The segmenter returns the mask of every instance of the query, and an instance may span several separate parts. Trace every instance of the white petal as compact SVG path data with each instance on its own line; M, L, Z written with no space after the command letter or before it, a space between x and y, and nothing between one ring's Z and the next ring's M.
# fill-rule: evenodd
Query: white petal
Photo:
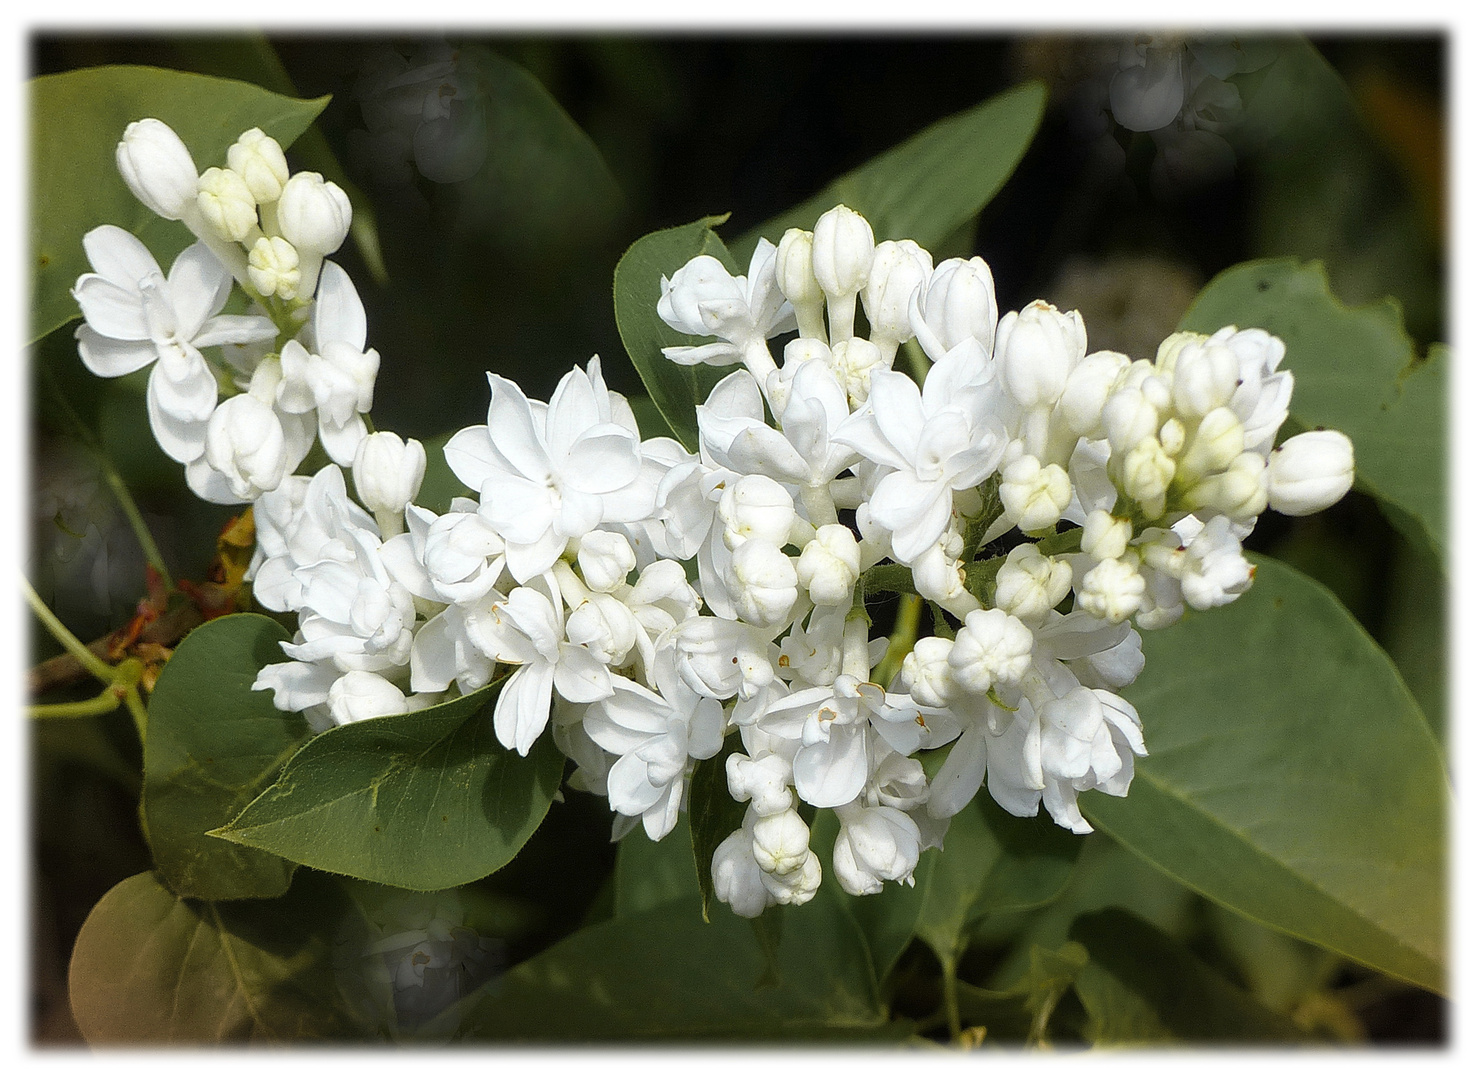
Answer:
M495 733L502 745L525 756L548 722L554 676L554 665L542 662L521 667L510 676L500 691L494 714Z

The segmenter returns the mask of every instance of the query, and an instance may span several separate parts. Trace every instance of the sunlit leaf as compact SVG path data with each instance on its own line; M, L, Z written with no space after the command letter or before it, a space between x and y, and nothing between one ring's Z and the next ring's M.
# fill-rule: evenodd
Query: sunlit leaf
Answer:
M408 889L437 890L470 882L495 871L512 859L543 819L561 780L564 758L546 737L537 741L527 758L501 746L493 733L492 714L496 686L430 709L336 727L311 740L286 764L278 780L216 835L320 869Z

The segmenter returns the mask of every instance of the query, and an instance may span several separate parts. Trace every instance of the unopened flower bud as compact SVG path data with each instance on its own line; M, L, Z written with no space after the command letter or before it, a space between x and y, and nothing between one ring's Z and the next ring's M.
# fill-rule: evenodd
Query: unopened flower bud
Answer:
M173 129L160 120L150 118L128 124L116 150L116 160L119 172L132 193L153 212L168 220L175 220L192 213L196 203L199 173L188 150Z
M1039 619L1063 600L1071 587L1073 568L1065 561L1042 555L1033 544L1021 544L1011 550L996 576L995 605L1002 610L1023 620Z
M808 592L813 603L820 605L835 605L850 601L860 570L860 549L856 538L848 527L839 523L820 526L815 537L805 547L796 565L798 584Z
M884 881L911 882L919 858L920 836L918 827L909 815L893 807L864 807L851 810L843 808L838 810L841 826L833 851L833 869L842 888L853 896L881 893Z
M783 876L801 868L809 853L810 829L796 811L788 809L779 813L759 818L753 825L752 849L755 860L763 873Z
M1056 407L1056 414L1074 435L1097 438L1103 435L1105 405L1117 382L1131 362L1125 354L1108 351L1100 351L1087 355L1068 375Z
M1123 555L1133 534L1133 526L1130 520L1114 517L1108 510L1096 509L1087 516L1080 544L1081 550L1096 560L1115 559Z
M1155 436L1161 424L1159 411L1152 405L1139 387L1123 387L1108 397L1103 410L1103 429L1112 449L1117 454L1126 454L1145 439Z
M984 694L994 686L1019 682L1025 675L1031 664L1034 636L1021 620L998 609L989 609L968 613L948 656L956 684L974 693Z
M1189 345L1200 345L1210 340L1207 335L1189 331L1177 331L1164 338L1157 349L1154 366L1165 378L1172 378L1177 365L1180 353Z
M876 245L872 266L862 296L863 307L868 317L872 340L879 344L885 341L893 346L914 337L909 316L915 292L928 285L933 270L932 259L927 251L911 240L885 241Z
M1165 452L1158 440L1153 437L1147 437L1125 455L1123 466L1123 492L1139 504L1149 519L1159 518L1165 511L1167 490L1175 474L1175 462Z
M1312 514L1330 507L1350 490L1354 476L1353 443L1344 433L1332 430L1316 430L1302 433L1287 440L1270 454L1268 465L1268 505L1277 512L1295 516Z
M405 694L382 676L372 672L355 670L348 672L333 683L329 690L327 704L333 719L340 724L348 724L376 717L405 714L409 709Z
M301 280L298 255L292 245L281 237L263 237L258 238L248 255L248 277L254 289L264 298L275 295L286 300L295 299Z
M259 128L252 128L242 134L226 153L229 168L241 177L259 204L270 204L278 200L289 177L289 170L281 145Z
M732 798L738 802L750 801L756 813L762 817L780 814L794 807L796 801L789 785L793 780L791 764L783 754L764 753L755 758L735 753L728 758L725 765L728 787Z
M866 286L874 256L874 236L871 226L862 215L843 205L838 205L822 215L816 224L812 241L812 261L815 278L828 298L854 296Z
M256 202L245 182L239 175L229 169L211 168L201 175L198 182L197 205L205 225L221 239L233 242L243 242L257 226Z
M636 567L636 555L627 538L620 533L604 530L596 530L586 534L580 539L577 560L586 585L593 590L604 593L609 592L625 582L629 573Z
M1244 451L1244 431L1240 421L1230 408L1220 407L1209 412L1199 424L1178 466L1178 474L1188 481L1225 470L1237 456Z
M748 918L758 917L767 906L776 902L765 887L762 874L752 852L752 844L748 831L741 828L732 833L720 843L714 853L711 866L715 897L723 902L728 903L736 914Z
M240 394L221 403L212 413L207 424L204 458L210 467L224 476L234 496L245 501L253 501L278 487L288 470L287 449L281 422L271 408L249 394Z
M1186 497L1187 508L1198 513L1205 508L1224 515L1236 522L1246 523L1266 510L1268 498L1267 462L1260 454L1249 451L1237 456L1223 473L1209 477L1193 487Z
M797 905L806 903L813 899L821 884L822 876L818 857L808 849L803 862L797 869L788 874L762 874L761 879L764 886L777 903Z
M1186 426L1178 417L1171 417L1162 426L1158 434L1158 438L1166 453L1173 457L1180 455L1186 444ZM1242 449L1239 444L1237 453Z
M1095 617L1116 623L1125 621L1137 611L1145 591L1145 580L1136 567L1137 559L1105 559L1085 574L1077 595L1079 605Z
M277 214L280 233L302 254L312 253L321 257L332 253L340 247L347 235L352 217L352 210L348 197L338 185L327 181L317 172L299 172L291 177L284 186L277 207Z
M1219 342L1187 343L1178 353L1173 371L1172 397L1175 409L1182 417L1203 417L1214 409L1226 406L1232 399L1240 372L1240 364L1232 351Z
M928 280L927 290L921 297L924 324L936 340L940 349L947 352L967 339L977 340L989 356L998 339L997 320L998 310L991 271L983 259L975 256L969 260L954 258L940 263ZM921 338L921 344L927 343L927 338Z
M585 646L600 663L613 667L622 666L636 643L639 627L629 608L616 598L604 593L596 593L578 605L568 618L565 631L567 639L573 644Z
M925 637L916 641L913 648L904 659L900 671L900 678L914 701L923 706L939 708L946 707L956 692L952 670L947 660L955 642L941 637Z
M776 626L785 619L798 598L798 582L794 562L775 545L763 539L751 539L734 548L732 561L725 578L725 583L734 601L736 613L752 625L764 627Z
M796 519L793 498L778 482L767 476L752 473L726 487L719 501L718 514L724 526L724 542L732 549L750 539L762 539L778 548L788 542Z
M1076 310L1065 314L1049 303L1038 299L1019 312L1010 312L1001 319L997 334L995 357L1004 387L1016 402L1026 408L1053 405L1062 394L1069 372L1086 356L1086 331L1080 314Z
M813 268L813 258L814 234L810 231L792 227L784 233L777 247L775 270L777 284L782 294L794 304L809 304L822 302L824 295Z
M422 444L415 439L403 440L393 432L383 431L370 434L361 440L356 450L352 467L352 474L360 502L373 513L400 515L417 496L426 470L427 458Z
M1002 470L999 496L1006 513L1024 532L1034 532L1051 527L1059 520L1072 499L1072 486L1066 471L1056 464L1043 465L1032 455L1023 455Z

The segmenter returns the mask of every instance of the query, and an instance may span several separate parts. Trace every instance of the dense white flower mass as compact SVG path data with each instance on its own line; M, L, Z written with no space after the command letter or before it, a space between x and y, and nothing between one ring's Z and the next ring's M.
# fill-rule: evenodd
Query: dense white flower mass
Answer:
M756 250L743 277L704 254L651 283L654 311L674 332L706 339L662 350L675 364L737 365L697 408L696 454L669 438L642 439L627 399L607 387L598 358L565 374L547 404L490 372L487 422L458 431L445 445L446 465L472 491L438 514L415 504L427 464L421 443L367 427L378 363L357 291L329 255L348 229L348 200L316 174L289 175L275 142L249 131L187 200L180 195L195 164L151 121L127 135L119 160L135 192L203 234L164 277L142 243L109 225L86 238L93 269L74 289L87 323L77 334L84 362L102 376L155 364L148 401L156 435L205 499L252 502L259 544L250 572L259 604L297 616L297 634L254 684L320 728L406 713L502 682L489 720L501 745L524 756L546 737L578 766L570 783L608 799L618 837L638 825L654 840L672 831L700 767L744 807L743 823L718 845L710 866L715 894L744 916L813 898L827 869L854 895L912 881L922 850L942 845L949 820L984 789L1008 812L1091 832L1076 802L1082 790L1125 796L1146 745L1136 708L1120 694L1145 665L1139 634L1236 599L1254 579L1241 543L1266 508L1299 515L1328 507L1352 486L1353 448L1339 432L1313 431L1273 447L1293 389L1281 341L1258 329L1172 334L1151 359L1089 349L1083 318L1039 301L1000 315L991 272L980 258L939 263L912 240L876 242L869 222L844 205ZM914 591L929 601L932 627L895 645L887 686L878 680L888 640L870 637L866 599ZM833 849L815 852L802 803L838 819ZM220 316L234 276L255 306L250 316ZM294 475L316 438L332 462L310 478ZM916 754L939 750L932 780ZM907 354L919 376L893 366ZM216 362L201 350L232 345ZM218 383L241 391L218 402Z

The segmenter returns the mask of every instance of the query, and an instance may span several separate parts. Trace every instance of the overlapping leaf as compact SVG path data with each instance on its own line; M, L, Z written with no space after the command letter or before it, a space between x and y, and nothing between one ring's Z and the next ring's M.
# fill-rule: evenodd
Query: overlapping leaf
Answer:
M216 835L317 868L409 889L428 891L460 885L490 874L511 860L542 821L561 780L564 758L547 737L537 741L527 758L501 746L493 733L492 714L496 686L433 708L334 728L308 742L285 766L279 779Z

